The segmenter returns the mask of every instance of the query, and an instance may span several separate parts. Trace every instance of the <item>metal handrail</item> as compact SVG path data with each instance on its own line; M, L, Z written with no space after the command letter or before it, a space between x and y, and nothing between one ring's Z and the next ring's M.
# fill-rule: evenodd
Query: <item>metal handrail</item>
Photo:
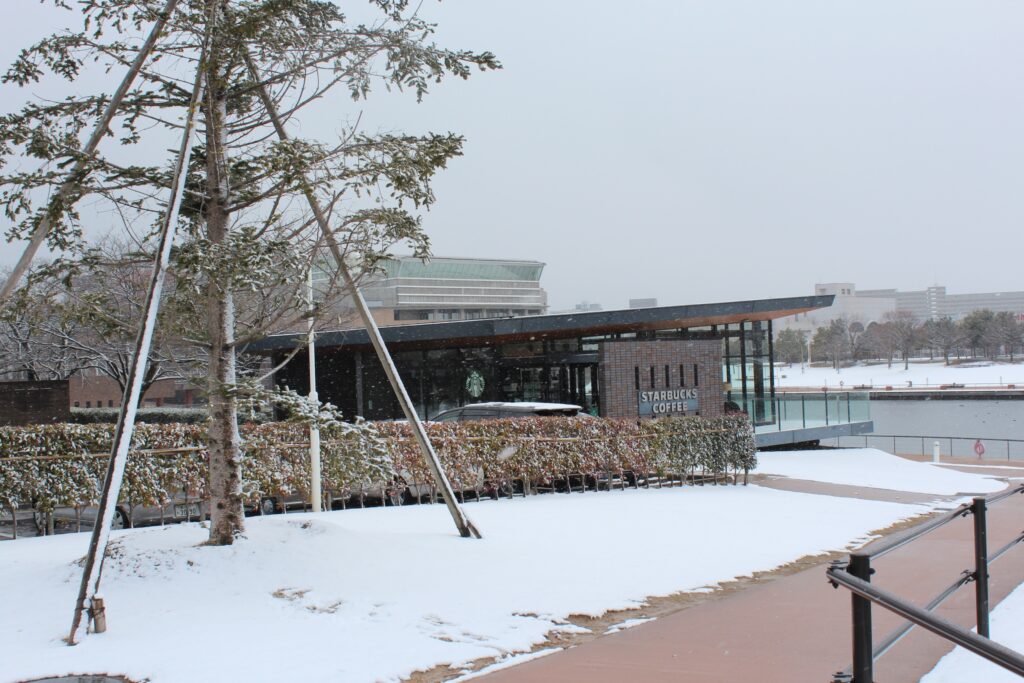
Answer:
M964 504L951 511L878 541L868 546L870 550L866 550L862 553L871 559L877 559L933 531L958 518L963 517L971 513L971 504ZM1024 485L1013 492L1024 491Z
M853 591L853 665L833 676L834 683L853 680L857 683L872 683L873 664L918 624L1020 675L1024 675L1024 656L989 640L989 623L988 566L1024 540L1024 532L991 555L987 550L987 506L1024 492L1024 484L988 497L974 497L972 504L966 504L851 554L848 561L833 562L825 573L834 587L841 585ZM964 570L958 578L922 609L870 584L871 562L959 518L974 515L974 570ZM976 586L977 635L936 616L933 611L961 587L973 582ZM906 618L908 622L888 635L877 648L873 648L870 605L872 601Z
M1008 551L1020 543L1024 541L1024 532L994 553L990 555L989 562L990 563L998 559Z
M875 603L900 615L912 622L977 654L994 663L1024 677L1024 656L987 638L962 628L943 618L900 598L894 594L857 577L838 567L831 567L826 571L830 581L837 585L841 585L860 597ZM854 678L855 683L865 683Z
M890 439L894 438L901 439L917 439L958 440L993 441L1017 443L1024 443L1024 439L1020 439L993 437L959 436L948 436L926 435L917 434L915 435L905 435L877 434L873 433L871 434L859 435L870 438L883 438Z
M907 454L916 452L918 447L904 448L905 442L920 443L920 456L935 455L931 444L939 441L949 449L941 454L945 457L973 458L978 456L977 451L971 452L970 442L983 442L991 452L985 454L984 458L990 460L1020 461L1024 456L1024 439L968 436L940 436L924 434L860 434L829 437L837 447L860 447L860 439L864 448L872 447L881 448L895 454ZM966 443L965 453L957 454L958 446ZM1003 453L996 455L997 447ZM898 449L897 441L903 442ZM891 441L891 451L888 445Z
M958 579L924 607L925 611L931 612L940 606L961 587L975 580L973 572L964 571ZM887 636L878 647L874 649L873 657L876 661L913 629L916 624L912 622L907 622Z

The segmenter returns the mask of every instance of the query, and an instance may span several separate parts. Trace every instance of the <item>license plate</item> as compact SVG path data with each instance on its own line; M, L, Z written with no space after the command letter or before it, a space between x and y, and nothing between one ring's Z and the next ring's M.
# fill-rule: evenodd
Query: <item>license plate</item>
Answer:
M200 515L200 511L199 504L195 503L191 503L187 505L174 505L174 511L175 517L193 517L198 518Z

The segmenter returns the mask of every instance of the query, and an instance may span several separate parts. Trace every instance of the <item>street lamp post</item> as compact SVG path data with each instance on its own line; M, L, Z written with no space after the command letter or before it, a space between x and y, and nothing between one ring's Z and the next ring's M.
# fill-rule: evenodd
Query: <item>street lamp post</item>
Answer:
M315 324L313 292L313 268L311 264L308 274L307 283L307 302L309 311L307 344L309 376L309 402L319 411L319 404L316 386L315 335ZM309 442L310 474L310 485L311 507L314 512L322 512L321 491L321 461L319 428L317 423L313 422L310 426Z

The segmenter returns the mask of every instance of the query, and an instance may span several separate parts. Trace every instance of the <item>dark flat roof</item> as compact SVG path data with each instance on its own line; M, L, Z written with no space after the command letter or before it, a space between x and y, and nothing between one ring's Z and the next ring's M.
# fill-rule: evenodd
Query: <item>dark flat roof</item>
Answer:
M607 311L601 311L427 323L381 327L382 336L389 347L434 347L455 342L466 345L475 345L620 333L644 330L671 329L775 319L833 305L834 295L797 297ZM317 345L322 347L339 346L370 346L368 332L362 328L317 332ZM306 333L288 333L269 337L249 345L247 350L257 352L291 349L306 342Z

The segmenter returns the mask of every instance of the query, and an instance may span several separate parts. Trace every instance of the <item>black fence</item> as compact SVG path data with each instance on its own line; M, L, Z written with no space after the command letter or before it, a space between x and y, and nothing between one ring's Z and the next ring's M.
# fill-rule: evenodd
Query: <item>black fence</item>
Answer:
M935 446L938 443L940 457L950 457L1013 461L1024 460L1024 439L956 436L910 435L872 434L835 437L826 441L838 447L872 447L895 454L928 456L933 454Z
M1024 485L987 497L975 497L972 502L873 544L870 549L851 553L848 560L839 560L832 563L826 573L833 587L847 587L852 593L853 641L853 662L850 667L833 675L832 683L874 683L873 672L874 662L888 651L915 626L920 626L1019 675L1024 677L1024 656L991 640L989 636L988 566L1024 540L1024 532L993 553L988 553L987 528L987 510L989 506L1016 494L1024 493ZM895 594L871 584L872 562L955 520L973 514L975 567L962 571L957 579L923 608L911 603ZM959 589L970 582L975 584L977 633L965 629L935 614L934 610ZM888 636L875 649L872 636L872 602L903 617L908 621Z

